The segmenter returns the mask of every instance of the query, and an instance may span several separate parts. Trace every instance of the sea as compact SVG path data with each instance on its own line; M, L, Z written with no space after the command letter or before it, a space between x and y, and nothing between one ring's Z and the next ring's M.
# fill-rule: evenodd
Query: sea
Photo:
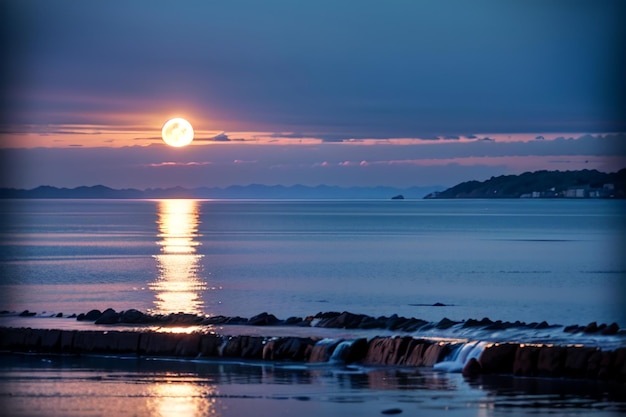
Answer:
M344 311L376 317L395 315L437 322L445 318L457 321L488 319L555 325L547 330L469 333L459 327L414 335L419 337L593 345L610 348L626 346L624 338L568 334L562 326L613 323L626 328L625 200L586 199L358 200L49 200L4 200L0 210L0 325L71 329L91 326L66 317L93 309L138 310L155 314L182 313L250 317L266 311L280 318L313 316L321 312ZM509 416L528 415L617 415L626 411L625 399L597 382L552 381L533 378L488 377L478 383L466 380L459 373L428 369L347 368L337 364L310 365L146 358L41 356L5 354L0 359L0 399L10 415L62 415L66 416L125 415L199 416L280 415L323 416L404 414L409 415ZM285 334L348 337L354 333L317 329L224 327L218 332L272 336ZM17 315L26 309L36 315L26 318ZM369 337L387 333L370 329Z

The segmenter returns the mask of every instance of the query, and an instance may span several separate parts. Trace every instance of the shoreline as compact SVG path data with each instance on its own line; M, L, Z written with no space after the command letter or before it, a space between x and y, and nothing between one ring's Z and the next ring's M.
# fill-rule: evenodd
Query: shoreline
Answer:
M180 314L152 316L133 310L118 313L110 309L103 312L95 310L80 316L82 321L93 321L100 330L35 328L15 326L21 317L32 317L34 313L12 315L17 319L9 326L4 326L0 320L0 350L7 352L80 355L93 354L191 358L252 360L257 361L286 361L304 364L327 363L387 366L426 367L445 372L462 372L464 376L471 378L483 375L502 375L593 380L626 383L626 346L620 340L615 348L604 348L573 343L548 341L535 343L509 341L497 342L477 338L456 340L417 334L407 335L406 330L415 327L418 320L395 316L376 318L345 312L322 313L302 319L279 320L271 314L263 313L249 319L217 317L209 318L187 314ZM426 326L440 328L469 325L482 329L529 328L526 323L494 322L488 319L458 322L445 319L434 325L421 323L422 328ZM379 327L369 327L370 337L349 335L325 337L308 330L323 328L336 329L362 329L359 323L385 323ZM563 328L565 332L577 331L596 334L600 338L615 335L622 336L624 331L614 327L592 325ZM228 334L228 329L253 327L265 329L263 335ZM289 326L298 330L298 336L286 335L272 337L272 329L285 328ZM547 324L532 324L532 328L555 328ZM380 335L377 330L394 330L396 334ZM220 335L215 330L215 324L233 324L220 327ZM124 329L131 321L136 327L129 330ZM158 322L162 327L156 329L148 327ZM610 329L609 334L603 335L601 329Z

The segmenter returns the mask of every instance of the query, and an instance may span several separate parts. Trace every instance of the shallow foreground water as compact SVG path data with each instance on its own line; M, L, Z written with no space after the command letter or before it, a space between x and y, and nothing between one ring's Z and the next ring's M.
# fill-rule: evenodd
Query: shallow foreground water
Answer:
M624 385L581 381L489 376L468 380L457 374L440 373L424 368L367 368L325 364L319 365L162 359L129 357L30 355L0 354L0 395L4 416L64 416L69 417L114 416L267 416L378 416L389 414L441 416L585 416L591 413L600 416L612 416L626 413L626 394Z

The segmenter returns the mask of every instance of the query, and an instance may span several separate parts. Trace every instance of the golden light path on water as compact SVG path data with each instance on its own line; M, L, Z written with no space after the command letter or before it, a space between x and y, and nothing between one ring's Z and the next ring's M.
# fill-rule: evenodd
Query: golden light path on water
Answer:
M149 398L147 404L147 408L152 416L165 417L175 417L179 416L192 417L201 417L214 415L218 415L217 410L215 408L216 398L206 398L210 394L216 395L218 392L215 386L200 384L196 381L189 382L181 381L181 375L172 374L170 379L156 383L149 387Z
M197 253L197 249L200 244L198 240L199 216L199 205L197 201L184 199L159 200L157 208L158 217L157 222L160 253L154 256L157 262L158 275L155 281L149 284L149 288L155 292L155 297L153 313L165 314L182 312L199 314L203 312L203 302L201 293L205 288L206 283L202 281L200 274L202 255Z

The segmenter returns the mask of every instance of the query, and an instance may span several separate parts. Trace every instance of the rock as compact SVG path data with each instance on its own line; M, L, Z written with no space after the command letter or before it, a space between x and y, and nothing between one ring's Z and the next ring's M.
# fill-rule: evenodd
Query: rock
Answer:
M368 348L368 342L366 338L359 338L354 341L346 350L343 355L343 359L346 364L349 364L361 361L365 358Z
M516 351L520 344L512 343L504 343L500 344L496 343L488 346L484 349L479 359L482 368L482 372L486 374L509 374L513 372L513 367Z
M614 322L607 327L601 332L604 335L614 335L618 333L619 331L619 326L617 325L618 324Z
M233 324L237 325L242 324L247 324L248 320L248 319L237 316L233 317L231 317L227 319L224 323L233 325Z
M461 323L448 319L449 318L444 318L434 326L436 327L434 328L443 329L447 329L455 325Z
M310 338L288 337L284 338L271 340L265 344L262 354L262 358L265 360L286 360L299 361L308 360L315 341Z
M126 323L130 324L143 323L147 321L148 316L141 312L135 309L130 309L124 311L120 313L119 320L120 323Z
M264 337L242 336L232 337L227 340L222 350L222 356L227 357L232 357L246 359L262 359Z
M403 412L402 409L396 408L392 408L390 409L386 409L381 411L382 414L391 415L395 414L399 414Z
M28 310L24 310L17 316L22 317L28 317L35 316L36 314L35 312L31 312Z
M334 315L326 318L322 317L322 318L316 325L316 327L329 328L346 328L348 329L357 328L360 324L367 316L363 315L359 315L344 311L338 315Z
M203 319L200 324L205 325L216 325L223 324L227 322L229 318L225 316L219 315L220 316L216 316Z
M55 317L57 318L61 318L63 317L63 313L57 313Z
M197 356L200 352L200 335L197 333L191 333L187 334L177 334L176 336L177 342L173 352L175 356L189 357L193 357Z
M437 307L446 306L446 304L438 302L435 303L431 305Z
M312 348L308 361L312 363L319 363L328 362L333 353L336 348L343 340L341 339L336 339L329 343L325 341L316 343Z
M364 359L364 363L370 365L398 365L405 356L409 342L413 339L410 337L374 337L369 343L367 354Z
M95 324L114 324L119 323L119 320L120 314L109 308L109 309L105 310L100 317L96 320L95 319Z
M517 376L535 376L537 372L537 364L539 352L539 347L533 346L520 346L515 353L515 357L513 365L513 374Z
M435 363L439 362L444 353L444 346L442 342L438 343L434 343L427 347L424 353L423 358L422 365L428 367L432 367Z
M583 330L584 333L594 333L598 331L598 327L596 322L592 322L588 324Z
M80 320L90 321L94 321L98 319L102 314L101 310L94 309L87 312L89 313L84 314L80 313L77 319L77 320L82 321Z
M222 345L223 341L222 337L214 334L205 334L200 336L199 355L206 357L215 357L219 356L219 352Z
M159 355L174 355L178 342L178 334L172 333L147 332L141 334L138 351L139 354L152 355L158 356Z
M566 351L564 367L564 375L567 377L576 378L585 377L587 372L587 364L590 357L598 349L589 347L568 347Z
M464 366L462 370L462 374L463 376L468 378L472 378L476 377L482 373L482 368L480 362L475 358L470 358L470 359Z
M569 325L571 326L566 326L563 331L569 333L574 333L581 332L582 330L582 328L580 326L576 325Z
M537 372L538 376L558 377L562 376L565 360L566 348L561 346L542 346L539 351L537 366Z
M303 319L301 317L297 317L293 316L286 319L283 324L286 325L298 325L302 323L303 323ZM306 323L309 324L310 326L310 323Z
M247 325L258 326L266 326L275 325L281 321L272 314L269 314L266 312L261 313L261 314L254 316L248 320Z
M424 366L424 357L426 350L433 342L419 339L413 339L409 344L407 348L407 352L406 356L404 360L404 364L408 366Z
M404 198L405 197L401 194L397 195L396 195L391 198L393 200L403 200Z

